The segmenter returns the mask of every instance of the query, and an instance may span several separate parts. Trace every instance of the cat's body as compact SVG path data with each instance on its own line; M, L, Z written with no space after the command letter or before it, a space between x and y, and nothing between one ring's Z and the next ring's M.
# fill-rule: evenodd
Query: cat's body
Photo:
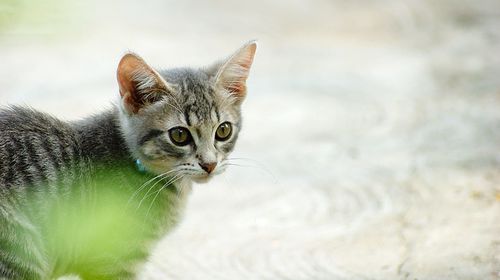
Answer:
M233 147L241 125L240 104L246 92L245 83L255 50L255 42L246 45L225 62L206 69L182 69L160 72L155 71L135 55L127 54L120 63L118 73L121 101L117 107L77 122L65 122L28 108L12 107L0 111L0 279L51 279L67 274L79 275L83 279L130 279L134 277L138 265L147 258L151 246L177 222L193 181L202 182L223 170L224 160Z
M75 244L82 240L52 240L54 232L53 223L58 223L59 213L53 213L57 207L63 211L79 211L74 215L79 219L88 219L87 207L94 207L96 202L101 208L107 201L99 201L101 188L112 187L111 192L118 192L129 197L145 182L153 176L138 171L122 137L120 129L117 110L111 110L76 123L65 123L47 115L27 108L14 107L0 112L0 158L2 163L0 181L0 210L8 215L2 215L0 245L9 244L18 248L0 247L0 275L9 279L48 279L62 274L73 273L89 279L109 279L128 278L134 271L129 262L140 260L146 256L150 243L160 237L177 220L186 196L178 194L175 185L161 192L155 203L166 203L160 207L155 207L155 211L163 211L162 219L152 215L147 222L148 238L135 248L129 248L134 253L122 268L114 261L110 263L100 257L100 252L95 252L97 265L101 266L96 275L90 274L88 264L79 263L79 256L72 258L60 255L82 254L77 249L71 253L58 251L62 250L69 251L73 248L57 243L64 242L76 243L71 246L86 246L90 244ZM68 233L58 237L63 239L74 237ZM68 227L68 221L62 219L62 227ZM84 262L92 261L93 257L85 256ZM57 263L47 265L52 259L57 259ZM31 244L25 248L22 243ZM55 203L64 205L55 207Z

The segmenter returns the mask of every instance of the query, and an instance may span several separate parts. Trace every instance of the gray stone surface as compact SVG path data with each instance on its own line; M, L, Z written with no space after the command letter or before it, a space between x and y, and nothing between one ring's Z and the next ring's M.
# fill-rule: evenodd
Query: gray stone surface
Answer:
M71 120L100 110L116 99L115 68L120 57L126 50L134 50L155 66L203 65L228 54L247 40L259 38L259 48L249 83L250 92L244 108L245 125L234 157L247 159L209 184L196 186L190 199L183 223L156 248L154 255L141 274L142 279L500 279L500 31L500 5L498 1L397 1L282 0L228 1L53 1L38 4L25 1L5 1L7 16L0 18L0 104L23 103Z

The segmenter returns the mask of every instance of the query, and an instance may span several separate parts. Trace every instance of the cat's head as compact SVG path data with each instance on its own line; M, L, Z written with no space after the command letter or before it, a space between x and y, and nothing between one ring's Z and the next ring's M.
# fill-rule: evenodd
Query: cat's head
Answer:
M141 161L148 171L158 174L169 172L173 176L182 176L198 182L204 182L213 175L220 173L224 168L223 162L233 149L241 127L241 119L240 106L246 95L246 82L256 49L256 42L251 42L246 44L227 59L210 67L198 69L182 68L163 71L158 71L149 66L145 61L135 54L126 54L119 63L117 74L121 97L120 106L120 116L122 132L133 157Z

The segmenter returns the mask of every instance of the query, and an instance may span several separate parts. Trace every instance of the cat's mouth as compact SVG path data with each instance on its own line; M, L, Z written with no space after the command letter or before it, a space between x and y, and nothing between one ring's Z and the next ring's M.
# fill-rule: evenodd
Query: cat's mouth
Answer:
M191 179L196 183L201 184L206 183L216 175L215 173L203 173L205 174L200 174L192 176Z
M191 175L190 177L193 182L201 184L206 183L216 176L224 172L226 170L225 169L222 165L219 169L219 167L209 173L207 172L201 172Z

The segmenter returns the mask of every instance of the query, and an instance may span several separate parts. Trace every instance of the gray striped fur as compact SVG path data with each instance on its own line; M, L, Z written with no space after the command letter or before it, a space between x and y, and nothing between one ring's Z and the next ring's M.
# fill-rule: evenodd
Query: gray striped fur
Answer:
M148 70L147 65L140 65L129 78L134 92L132 97L122 93L121 101L112 109L76 122L65 122L30 108L13 106L0 110L0 279L53 279L63 275L78 275L82 279L133 279L138 265L146 259L152 244L177 222L192 182L202 182L223 171L227 155L232 151L241 127L240 105L246 93L245 82L255 49L255 42L247 44L226 60L209 67L200 69L182 68L162 71ZM73 217L71 213L91 213L98 203L107 203L100 195L108 188L123 194L139 207L144 199L149 207L146 215L140 220L147 225L140 231L145 240L125 246L128 251L119 259L105 257L106 253L95 250L85 258L96 262L81 264L78 252L90 244L80 244L81 240L62 238L53 235L53 227L59 223L58 216ZM191 144L182 147L174 144L169 137L169 129L179 126L187 128L194 138ZM231 138L224 142L214 140L215 130L222 122L229 122L234 126ZM166 174L158 186L147 185L148 193L138 188L158 174ZM218 167L208 176L201 163L214 160ZM134 164L137 159L143 162L147 172L139 172ZM80 221L71 221L75 226L75 236L79 231ZM64 209L69 213L60 213L56 209ZM71 208L60 208L68 203ZM62 252L60 243L66 244ZM82 266L93 269L82 270Z

